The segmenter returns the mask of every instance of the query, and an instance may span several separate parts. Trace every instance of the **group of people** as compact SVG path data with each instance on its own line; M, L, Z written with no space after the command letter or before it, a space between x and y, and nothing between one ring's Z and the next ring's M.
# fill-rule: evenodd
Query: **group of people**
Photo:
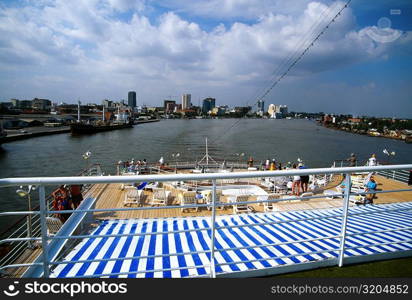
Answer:
M63 185L59 187L59 188L52 192L53 201L52 206L53 204L53 210L57 211L68 210L72 210L77 209L81 202L82 202L83 198L81 190L82 190L82 185L74 185L66 186L68 185ZM70 217L71 213L66 213L62 214L56 214L57 216L63 223Z
M131 161L119 161L118 164L120 166L125 170L128 172L133 172L133 173L137 172L141 170L141 168L145 168L147 166L147 162L146 159L141 160L137 160L135 161L133 157Z
M292 194L298 196L300 195L302 189L302 193L304 193L308 191L309 177L309 175L295 175L293 176L292 187ZM301 161L300 163L291 165L291 168L285 168L288 169L305 169L307 168Z
M350 157L347 159L345 160L348 161L350 167L354 167L357 166L357 158L355 154L353 153L351 153ZM376 166L378 163L376 158L376 154L372 154L370 158L367 160L366 165L369 166Z

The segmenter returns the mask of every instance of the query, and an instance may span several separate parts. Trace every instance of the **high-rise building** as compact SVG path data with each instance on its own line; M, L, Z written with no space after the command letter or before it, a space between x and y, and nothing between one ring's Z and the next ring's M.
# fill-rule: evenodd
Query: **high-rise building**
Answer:
M191 94L183 94L182 97L182 110L189 109L191 106Z
M215 102L216 102L215 98L207 98L203 99L202 107L202 111L203 113L207 113L213 109L214 107L215 109Z
M128 94L128 106L133 108L136 107L137 103L136 98L136 92L134 91L129 91Z
M170 113L174 112L176 105L176 101L172 100L164 100L164 106L163 106L165 113Z
M265 101L261 100L259 100L257 104L258 104L257 113L262 116L265 110Z
M271 118L284 118L287 114L288 113L288 109L286 105L280 105L270 104L268 108L268 114L269 114Z
M45 111L50 110L51 106L51 101L47 99L43 99L35 98L32 101L32 108L35 110Z

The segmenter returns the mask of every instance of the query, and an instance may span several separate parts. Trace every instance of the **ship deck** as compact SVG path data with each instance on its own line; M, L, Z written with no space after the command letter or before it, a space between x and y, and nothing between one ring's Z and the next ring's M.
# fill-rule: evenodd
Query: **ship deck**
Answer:
M191 221L199 217L209 223L210 218L204 218L211 215L210 211L204 208L197 212L192 210L187 212L182 212L180 208L166 208L161 209L97 212L93 214L95 221L90 230L91 233L104 224L108 224L117 220L122 220L119 224L128 220L135 223L144 222L143 218L151 222L156 219L172 220L170 218ZM84 198L91 197L96 199L95 209L104 209L125 208L123 202L125 191L121 189L121 184L95 184L84 194ZM275 204L277 208L278 214L287 213L294 211L298 213L306 211L332 211L339 210L342 206L342 199L335 199L320 198L303 201L284 201ZM398 193L390 193L376 194L374 201L375 204L396 204L402 202L412 202L412 192L400 192ZM409 188L406 184L377 175L375 177L378 184L378 191L405 189ZM27 249L15 263L29 263L34 261L41 253L41 247L34 250ZM216 209L217 216L223 220L233 215L231 206L225 209ZM271 217L271 214L264 214L263 205L255 204L251 204L254 208L257 216ZM10 275L13 277L20 277L27 268L23 267L14 270ZM143 206L150 206L149 201L151 195L151 191L144 191L144 197ZM332 189L338 185L341 179L337 177L324 188L327 189ZM176 191L171 191L172 195L170 205L179 205L176 195ZM239 216L249 217L256 214L243 214ZM332 252L327 257L336 256ZM60 277L57 272L53 275ZM157 273L156 277L163 277ZM251 201L256 199L250 196ZM180 271L179 275L186 274ZM84 244L85 240L79 242ZM194 272L190 270L190 275Z
M182 212L180 208L161 208L163 209L147 210L115 211L95 213L95 219L101 219L160 218L190 216L210 216L211 212L205 208L202 209L197 212L193 210ZM96 198L96 209L103 209L124 208L123 201L126 191L121 189L121 184L102 184L94 187L87 196ZM315 198L308 201L284 201L275 204L277 211L284 211L333 208L342 207L342 199ZM398 193L388 193L376 194L374 201L375 204L385 204L412 201L412 192L402 192ZM409 187L404 183L400 182L377 175L375 177L378 184L378 191L406 189ZM151 196L151 191L144 191L143 206L151 207L149 203ZM341 178L337 177L323 189L333 189L341 182ZM215 214L220 215L233 213L231 207L227 207L224 209L217 209ZM177 199L176 195L176 191L171 191L172 196L169 205L181 205ZM265 208L261 204L250 204L258 212L263 212ZM252 201L257 199L252 196L248 199ZM350 203L351 207L355 204ZM136 208L136 205L131 206Z

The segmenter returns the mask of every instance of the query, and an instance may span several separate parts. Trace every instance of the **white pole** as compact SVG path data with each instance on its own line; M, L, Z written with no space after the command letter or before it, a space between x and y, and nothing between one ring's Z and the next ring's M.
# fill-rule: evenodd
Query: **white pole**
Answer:
M209 158L208 151L208 147L207 136L206 138L206 156L207 168L208 166Z
M78 122L80 122L80 106L81 102L79 100L78 102Z
M105 109L103 104L102 115L102 119L104 123L105 120Z
M211 226L211 240L210 249L211 253L210 258L210 275L211 279L216 277L215 268L214 252L215 244L215 226L216 206L216 180L213 180L212 199L212 205Z
M339 250L339 254L338 263L339 267L342 267L343 263L344 255L345 243L346 235L346 231L348 215L349 199L351 181L350 176L351 178L350 173L346 173L345 183L345 187L343 205L343 216L341 230L341 235L340 233L341 240Z
M49 275L49 267L48 246L48 238L46 221L47 213L47 208L45 196L45 188L42 184L39 188L39 192L40 214L41 236L42 248L42 252L43 272L43 277L48 279Z

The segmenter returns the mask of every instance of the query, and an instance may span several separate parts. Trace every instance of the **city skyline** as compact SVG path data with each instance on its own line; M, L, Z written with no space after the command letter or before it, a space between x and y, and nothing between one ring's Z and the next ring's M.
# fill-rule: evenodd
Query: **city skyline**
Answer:
M126 1L103 0L79 2L49 1L39 3L6 1L0 4L0 67L0 100L45 98L60 102L75 103L78 98L97 103L105 99L125 99L128 91L136 91L139 104L157 106L171 94L178 103L182 94L191 94L194 106L201 99L212 97L218 102L233 106L252 106L271 82L271 76L301 43L308 43L313 35L307 34L314 24L319 24L319 30L345 2L329 1L298 1L286 3L281 1L200 1L192 4L179 1L139 1L132 3ZM409 75L412 71L411 49L412 43L410 9L412 5L407 1L378 1L371 3L353 2L286 77L263 99L265 103L284 103L293 111L319 111L360 115L412 117L412 83ZM378 40L381 32L393 34L396 38L390 41Z

